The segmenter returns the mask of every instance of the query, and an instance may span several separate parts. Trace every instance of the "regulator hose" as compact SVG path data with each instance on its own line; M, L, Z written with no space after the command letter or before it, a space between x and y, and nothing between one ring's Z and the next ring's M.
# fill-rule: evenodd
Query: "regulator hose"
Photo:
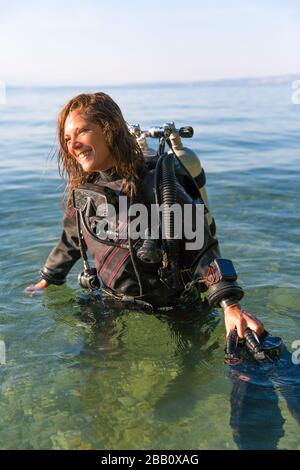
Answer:
M159 159L156 170L156 195L159 196L159 202L163 204L162 213L163 234L165 238L163 241L167 253L169 273L170 275L169 280L173 289L178 289L180 285L179 268L180 240L175 238L175 219L174 212L170 210L173 205L177 203L177 194L175 170L175 160L173 154L165 154ZM161 178L159 178L160 169L161 167Z
M130 209L133 204L133 198L131 195L130 200L129 210L128 221L128 236L129 250L134 271L138 282L139 288L139 295L142 296L144 294L142 277L138 269L136 256L133 245L131 234L131 220Z

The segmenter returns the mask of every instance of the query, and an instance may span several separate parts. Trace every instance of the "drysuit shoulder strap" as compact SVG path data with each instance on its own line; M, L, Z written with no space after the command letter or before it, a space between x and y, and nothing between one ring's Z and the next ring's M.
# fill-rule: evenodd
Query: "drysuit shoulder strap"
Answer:
M145 154L144 152L144 158L146 169L151 170L155 169L159 156L155 153L151 154Z

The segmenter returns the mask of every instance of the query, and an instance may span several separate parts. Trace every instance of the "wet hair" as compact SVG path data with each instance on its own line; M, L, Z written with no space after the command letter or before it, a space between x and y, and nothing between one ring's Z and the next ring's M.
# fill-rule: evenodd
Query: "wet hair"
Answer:
M102 92L89 94L81 94L73 98L64 106L59 115L57 124L59 147L57 156L59 173L62 177L67 179L66 196L67 194L67 205L71 205L72 195L72 190L79 185L92 180L93 175L84 171L81 166L69 153L65 139L65 134L64 129L66 120L68 116L72 111L77 110L82 111L82 114L87 120L100 126L107 146L115 162L115 172L123 178L122 191L131 198L138 192L138 185L140 178L141 171L145 164L142 152L134 136L130 133L126 122L119 107L110 96Z

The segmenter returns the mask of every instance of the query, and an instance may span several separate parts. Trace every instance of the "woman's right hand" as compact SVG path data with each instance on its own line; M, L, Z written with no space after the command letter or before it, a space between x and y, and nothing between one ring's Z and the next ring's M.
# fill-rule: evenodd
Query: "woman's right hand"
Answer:
M44 279L43 279L33 286L33 284L28 286L25 290L25 293L33 295L31 294L34 294L40 292L49 286L49 282Z

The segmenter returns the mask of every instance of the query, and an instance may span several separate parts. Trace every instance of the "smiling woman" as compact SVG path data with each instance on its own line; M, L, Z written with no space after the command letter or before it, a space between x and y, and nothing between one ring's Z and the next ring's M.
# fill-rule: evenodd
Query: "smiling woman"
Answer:
M93 172L100 172L114 167L119 175L124 176L123 183L123 189L127 195L136 193L140 170L144 165L143 155L136 141L130 133L119 106L105 93L96 93L92 94L81 94L70 100L60 112L58 120L58 133L60 146L58 153L58 163L61 176L66 175L68 180L68 201L70 202L73 188L80 184L87 182Z
M26 289L30 294L51 284L62 285L68 273L77 260L82 256L85 269L80 278L82 287L97 288L100 279L103 293L119 300L154 308L176 306L180 303L208 303L210 307L223 307L225 314L225 322L227 333L236 328L239 336L244 337L246 328L250 328L260 335L264 330L261 322L240 307L238 302L243 296L243 289L236 283L237 275L231 261L221 258L217 239L207 222L206 217L202 218L204 241L200 248L187 248L185 234L179 240L175 232L174 214L165 210L172 208L173 204L193 206L192 216L179 222L189 224L192 229L197 223L197 209L204 204L194 179L173 153L163 153L145 157L135 137L131 134L117 104L106 93L80 94L68 102L59 115L58 124L59 147L58 160L60 173L67 176L67 205L61 238L50 254L41 271L42 281ZM138 239L131 233L130 210L136 202L144 205L147 210L145 229ZM158 238L152 236L153 219L160 207L164 207L162 217L158 216ZM118 225L112 230L108 206L112 206L118 215ZM86 254L87 248L95 261L95 268L90 268ZM109 227L105 237L100 236L103 227ZM124 207L121 203L124 196L130 203ZM206 293L207 301L200 295Z

